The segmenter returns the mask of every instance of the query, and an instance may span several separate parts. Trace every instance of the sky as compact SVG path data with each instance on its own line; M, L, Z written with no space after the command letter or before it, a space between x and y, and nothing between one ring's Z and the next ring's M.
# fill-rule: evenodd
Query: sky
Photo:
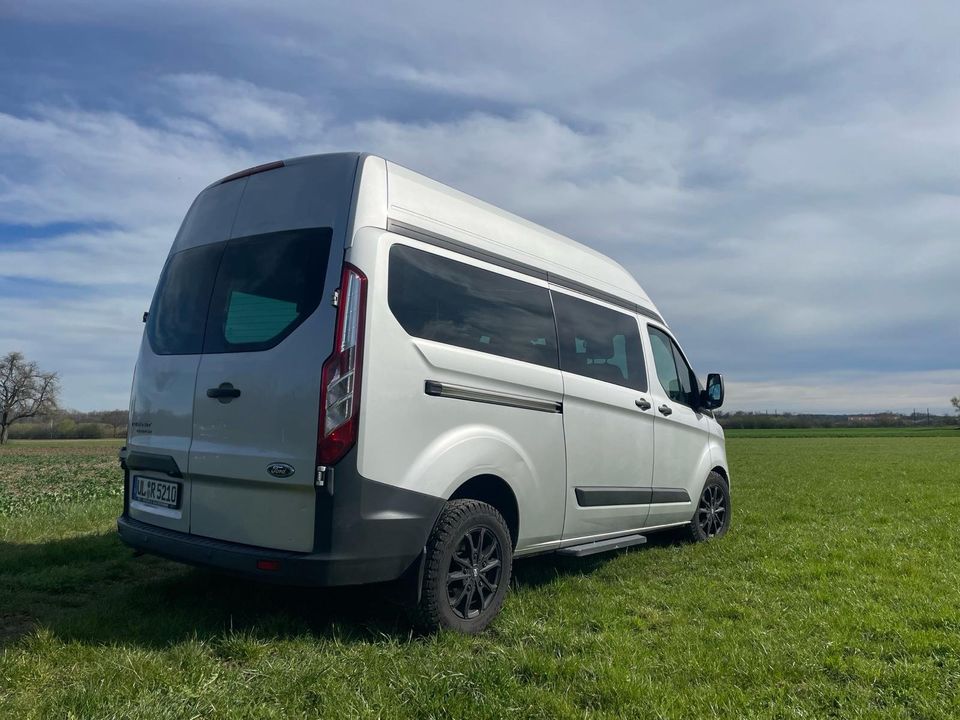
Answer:
M625 265L659 306L700 376L719 370L727 379L727 409L812 412L949 411L949 397L960 393L960 10L955 2L404 3L242 2L0 2L0 354L16 349L62 376L62 405L83 410L126 407L141 334L141 319L178 226L193 197L210 182L239 169L283 157L342 150L372 151L590 245Z

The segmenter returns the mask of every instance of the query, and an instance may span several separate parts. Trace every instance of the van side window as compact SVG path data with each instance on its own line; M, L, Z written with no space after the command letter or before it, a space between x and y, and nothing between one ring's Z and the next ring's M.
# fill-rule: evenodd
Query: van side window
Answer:
M661 385L670 399L692 407L696 406L696 395L699 390L699 386L694 375L676 345L671 338L657 328L651 326L648 329L658 377Z
M556 332L548 290L522 281L405 245L397 244L389 250L388 303L393 314L407 333L416 337L553 368L558 368Z
M647 380L637 319L630 315L561 293L553 292L552 297L557 320L560 343L560 361L562 370L640 391L647 391Z

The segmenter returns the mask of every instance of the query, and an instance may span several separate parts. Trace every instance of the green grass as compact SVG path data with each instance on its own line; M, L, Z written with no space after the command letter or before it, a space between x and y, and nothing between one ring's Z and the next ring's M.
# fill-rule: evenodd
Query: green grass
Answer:
M735 503L733 531L721 541L692 546L662 538L638 549L579 561L552 557L517 562L515 586L498 621L481 637L417 636L387 588L331 591L278 588L223 577L147 557L133 558L111 531L121 500L103 475L115 460L115 444L35 447L24 443L0 449L0 487L13 483L16 498L35 488L45 499L35 504L14 500L0 514L0 718L368 717L935 718L960 717L960 439L955 436L738 437L728 440Z

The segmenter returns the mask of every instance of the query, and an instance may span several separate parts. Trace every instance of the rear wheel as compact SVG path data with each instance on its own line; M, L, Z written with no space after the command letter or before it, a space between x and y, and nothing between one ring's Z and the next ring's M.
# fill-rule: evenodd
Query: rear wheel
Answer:
M704 486L693 517L690 524L690 536L695 541L702 541L722 537L728 531L731 520L731 508L729 488L727 482L719 473L711 472Z
M438 520L427 544L420 613L424 625L431 630L446 628L470 634L482 631L494 618L502 605L510 581L512 568L512 545L509 532L500 513L491 505L476 500L458 499L447 503Z

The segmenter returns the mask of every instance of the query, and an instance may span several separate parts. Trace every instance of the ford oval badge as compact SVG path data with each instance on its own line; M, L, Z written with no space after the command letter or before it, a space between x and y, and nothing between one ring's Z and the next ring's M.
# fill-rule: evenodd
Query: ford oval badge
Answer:
M294 474L295 470L291 465L284 463L279 462L270 464L267 468L267 472L271 475L278 478L288 478Z

